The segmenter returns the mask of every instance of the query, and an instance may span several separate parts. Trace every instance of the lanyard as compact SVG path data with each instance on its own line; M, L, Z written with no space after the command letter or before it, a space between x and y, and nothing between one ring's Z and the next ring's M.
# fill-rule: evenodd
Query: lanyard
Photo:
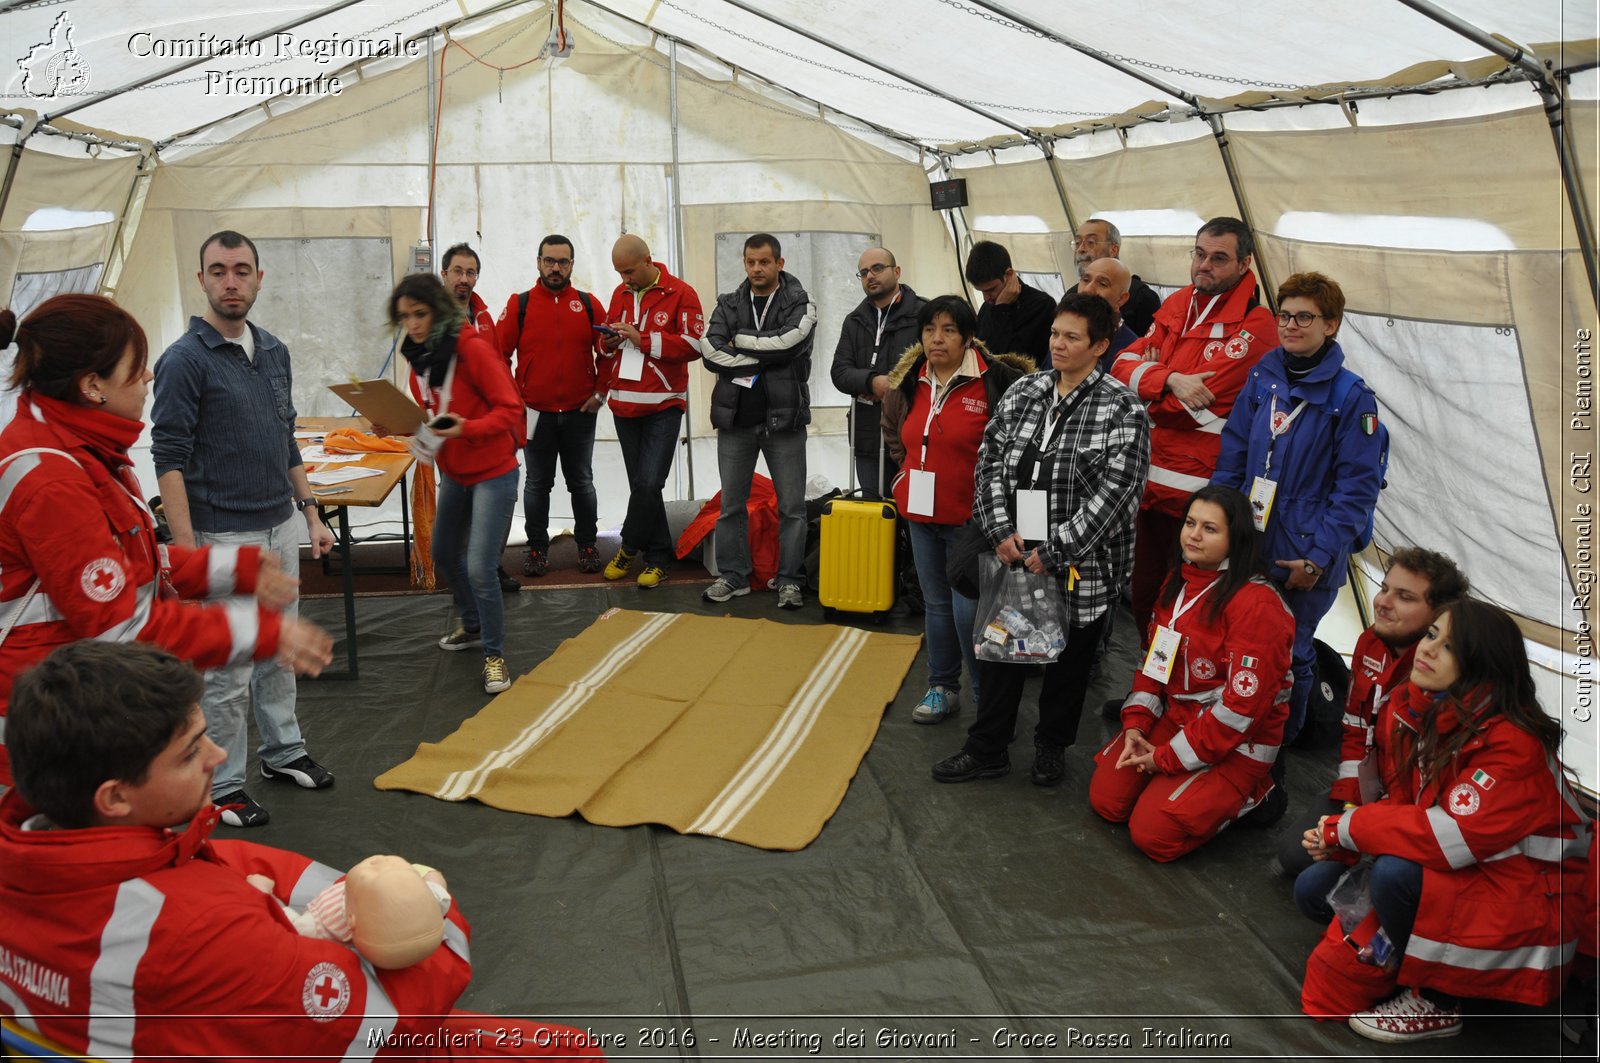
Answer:
M1192 324L1188 322L1186 315L1185 333L1201 325L1224 293L1214 295ZM1194 311L1197 297L1197 293L1192 295L1189 310L1190 314Z
M765 317L775 301L777 295L781 290L782 280L780 275L777 285L771 294L767 297L765 305L757 313L756 302L756 295L752 287L750 295L751 299L752 315L755 322L755 327L757 331L763 330Z
M424 402L436 416L441 416L449 412L453 382L459 358L453 357L441 387L437 392L429 384L426 376L413 371L413 375L424 398Z
M653 284L642 290L629 289L635 309L633 324L636 330L642 332L642 326L645 316L642 303L644 295L658 285Z
M874 353L878 352L881 347L882 339L888 315L901 300L903 293L897 289L895 297L887 307L877 308L877 320L874 345Z
M1281 423L1277 423L1277 397L1275 393L1271 399L1269 419L1269 441L1266 454L1264 476L1270 476L1273 452L1278 438L1287 433L1290 427L1307 405L1307 400L1300 400L1293 410Z
M931 370L927 370L925 378L930 387L929 410L921 439L921 453L919 461L919 468L926 468L927 453L933 424L955 388L956 377L960 370L959 365L953 372L948 383L941 388Z
M1173 613L1167 626L1176 631L1177 621L1188 611L1216 585L1217 580L1213 580L1192 599L1184 600L1188 587L1186 583L1180 590L1175 601Z

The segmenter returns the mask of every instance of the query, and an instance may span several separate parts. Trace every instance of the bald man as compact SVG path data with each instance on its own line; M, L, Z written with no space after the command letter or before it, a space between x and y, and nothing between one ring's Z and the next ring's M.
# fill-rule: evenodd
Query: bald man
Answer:
M638 236L626 233L613 244L612 263L621 281L610 298L595 397L610 406L629 481L630 496L619 549L604 569L604 578L615 582L635 572L638 586L650 590L665 580L673 555L662 492L674 459L687 398L687 364L701 357L697 343L704 330L701 302L694 290L653 259L646 243Z
M1108 373L1119 352L1137 339L1137 335L1122 317L1130 298L1132 275L1128 267L1117 258L1105 257L1093 261L1084 266L1077 290L1085 294L1101 295L1117 313L1118 327L1105 354L1100 359L1101 369Z

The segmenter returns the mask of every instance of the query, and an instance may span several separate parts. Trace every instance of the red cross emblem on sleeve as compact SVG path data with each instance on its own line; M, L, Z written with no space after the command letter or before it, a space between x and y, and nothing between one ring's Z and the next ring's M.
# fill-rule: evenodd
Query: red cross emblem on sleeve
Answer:
M1462 782L1452 789L1449 796L1450 809L1458 815L1470 815L1476 812L1480 806L1481 799L1477 790L1468 783Z
M120 564L114 558L106 557L89 562L82 571L80 577L80 586L84 594L93 601L103 603L111 601L119 595L126 584L126 578Z
M331 1021L343 1015L351 1002L351 987L345 972L335 964L328 962L320 962L313 966L307 974L302 991L302 1004L306 1015L314 1021L323 1022Z

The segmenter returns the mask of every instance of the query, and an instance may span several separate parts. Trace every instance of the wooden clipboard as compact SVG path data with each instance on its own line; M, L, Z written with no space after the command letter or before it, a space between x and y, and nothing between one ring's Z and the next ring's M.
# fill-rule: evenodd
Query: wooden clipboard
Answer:
M381 425L391 434L412 435L426 421L426 414L418 404L388 380L374 380L328 385L329 389L355 409L375 425Z

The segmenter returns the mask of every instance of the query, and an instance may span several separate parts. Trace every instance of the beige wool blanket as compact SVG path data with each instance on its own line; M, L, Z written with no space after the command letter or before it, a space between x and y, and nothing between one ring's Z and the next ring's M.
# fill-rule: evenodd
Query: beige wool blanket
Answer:
M613 609L606 613L440 743L424 743L410 759L375 779L377 788L410 790L451 801L474 799L496 808L557 818L577 812L592 823L616 827L655 822L682 833L707 834L766 849L799 850L815 839L838 806L919 649L921 637L868 632L857 628Z

